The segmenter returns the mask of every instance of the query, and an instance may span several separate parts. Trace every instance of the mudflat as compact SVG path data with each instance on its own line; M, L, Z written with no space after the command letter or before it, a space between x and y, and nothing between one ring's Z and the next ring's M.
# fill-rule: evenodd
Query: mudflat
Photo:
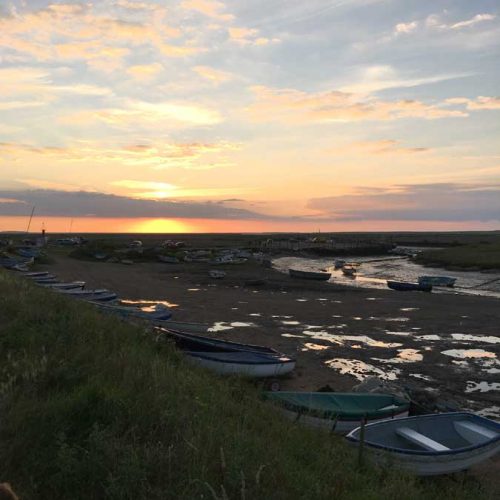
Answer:
M226 277L220 280L210 278L208 271L215 267L205 263L137 263L133 265L78 260L62 255L54 255L54 263L46 267L64 280L86 280L88 288L105 287L118 293L120 298L137 301L165 301L173 305L173 320L205 323L216 326L212 335L227 339L271 346L297 358L297 368L291 376L281 381L282 390L315 390L328 384L335 391L349 390L361 380L371 375L422 388L443 399L457 402L461 407L478 411L487 416L500 417L500 388L498 383L500 370L500 301L495 298L413 292L403 293L386 290L354 288L346 286L291 278L287 275L254 262L216 267L227 272ZM252 285L249 280L266 280L264 285Z

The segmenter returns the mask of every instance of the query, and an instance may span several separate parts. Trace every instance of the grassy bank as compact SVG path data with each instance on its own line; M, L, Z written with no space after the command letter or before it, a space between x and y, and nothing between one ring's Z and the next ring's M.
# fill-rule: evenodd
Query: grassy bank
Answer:
M337 437L297 426L284 420L274 408L260 401L257 389L245 381L219 378L188 366L170 345L156 341L142 329L99 314L90 306L52 293L0 271L0 406L0 481L9 481L23 499L284 499L438 499L489 498L472 480L440 480L418 481L395 472L356 468L356 454Z
M475 267L481 269L500 269L500 243L488 243L484 244L467 245L444 249L427 251L423 252L416 257L417 262L427 264L448 267L452 266L456 267L465 268Z

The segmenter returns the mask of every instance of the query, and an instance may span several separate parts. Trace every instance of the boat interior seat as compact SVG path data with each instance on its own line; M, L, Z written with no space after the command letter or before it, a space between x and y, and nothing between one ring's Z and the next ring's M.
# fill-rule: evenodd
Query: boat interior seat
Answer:
M492 439L498 436L498 433L493 430L487 428L483 426L467 421L459 421L454 423L456 431L461 435L470 442L475 443L483 441Z
M400 427L396 429L396 434L401 437L412 443L417 445L429 451L448 451L449 448L434 440L410 428L406 427Z

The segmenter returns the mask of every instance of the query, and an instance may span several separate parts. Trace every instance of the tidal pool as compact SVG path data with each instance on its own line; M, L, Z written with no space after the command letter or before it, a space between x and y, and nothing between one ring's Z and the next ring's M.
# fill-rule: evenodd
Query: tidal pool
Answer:
M496 354L492 352L486 351L482 349L450 349L452 350L442 351L444 355L460 359L473 358L496 358Z
M482 382L467 381L467 386L465 390L466 393L477 392L481 392L481 393L493 391L500 391L500 383L495 382L491 382L481 381Z
M361 381L370 376L376 376L385 380L396 380L401 371L397 369L393 369L389 371L386 371L362 361L355 359L334 358L325 362L326 365L340 372L340 374L348 374L354 376L357 380Z
M466 341L479 342L494 344L500 343L500 337L494 336L479 336L468 334L455 333L451 335L454 340Z

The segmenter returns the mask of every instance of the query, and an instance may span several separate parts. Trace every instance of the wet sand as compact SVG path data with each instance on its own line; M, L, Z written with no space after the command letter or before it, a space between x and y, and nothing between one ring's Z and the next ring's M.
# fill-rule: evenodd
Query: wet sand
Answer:
M489 416L500 418L500 334L500 300L491 298L441 294L401 293L388 290L354 288L333 284L292 279L273 269L267 269L256 263L216 266L228 273L224 280L211 279L207 272L214 267L204 263L183 263L179 264L145 263L130 265L82 261L56 255L54 264L45 266L64 280L81 279L87 281L87 288L105 287L115 291L124 299L135 300L166 301L175 305L173 320L214 324L223 322L222 329L212 334L222 338L271 346L297 358L297 368L292 375L281 382L282 390L315 390L326 385L337 391L349 390L366 376L373 375L428 390L443 398ZM266 286L245 286L244 281L259 278L267 279ZM231 323L248 325L230 327Z

